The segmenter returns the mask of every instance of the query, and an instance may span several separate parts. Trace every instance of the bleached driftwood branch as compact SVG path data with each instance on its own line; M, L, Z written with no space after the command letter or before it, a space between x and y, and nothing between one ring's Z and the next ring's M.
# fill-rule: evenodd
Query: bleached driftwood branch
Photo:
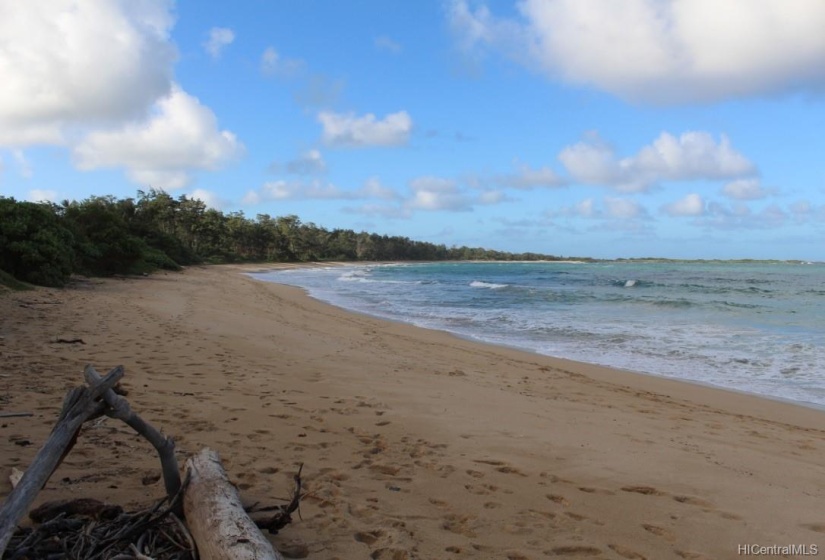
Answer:
M188 528L197 545L200 556L203 560L282 560L282 556L274 549L245 511L235 487L231 484L216 452L207 447L186 461L186 469L189 483L185 490L183 503Z
M107 406L103 411L106 415L123 421L153 445L157 452L161 463L162 472L167 496L174 497L181 488L181 480L175 452L175 445L173 439L164 435L133 412L127 400L117 394L110 388L102 393L102 397ZM87 365L84 371L84 376L87 382L91 386L99 382L101 377L92 365Z
M124 375L123 367L118 366L101 379L86 386L77 387L69 391L64 400L60 416L48 439L36 455L31 465L24 473L19 483L8 496L0 509L0 555L1 557L19 522L33 502L39 492L74 444L80 427L87 419L101 415L107 405L100 400L103 393L110 390Z

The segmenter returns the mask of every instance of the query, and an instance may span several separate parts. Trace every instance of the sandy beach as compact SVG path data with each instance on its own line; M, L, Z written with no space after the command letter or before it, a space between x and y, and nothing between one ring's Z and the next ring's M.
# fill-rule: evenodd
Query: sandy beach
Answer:
M147 420L175 437L182 459L206 445L217 450L247 503L275 504L288 495L300 462L308 494L294 523L271 540L278 548L306 549L312 559L389 559L496 558L515 560L560 557L630 559L719 559L743 557L743 547L805 545L825 554L825 412L742 394L474 343L450 335L349 313L311 299L299 289L257 281L241 274L242 267L220 266L128 279L82 279L65 289L0 294L0 412L34 412L34 417L0 418L0 498L8 494L11 467L25 468L49 434L67 389L80 383L87 362L104 372L122 363L130 404ZM155 451L122 423L103 419L85 427L75 448L38 498L38 502L87 495L130 507L143 506L164 495ZM83 343L55 343L58 337L83 339Z

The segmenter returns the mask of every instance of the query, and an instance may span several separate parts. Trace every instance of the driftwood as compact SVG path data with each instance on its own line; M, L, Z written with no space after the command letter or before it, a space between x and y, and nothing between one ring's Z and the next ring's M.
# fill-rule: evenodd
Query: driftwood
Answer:
M175 445L173 439L164 435L133 412L127 400L116 394L111 387L102 393L102 397L108 407L103 410L110 417L122 420L153 445L157 452L161 463L163 477L167 496L174 497L181 488L181 480L175 453ZM90 386L100 382L101 378L99 374L91 365L87 365L84 371L84 377Z
M189 483L184 492L183 504L189 530L198 546L200 557L205 560L281 560L282 556L276 551L245 512L236 488L231 484L216 452L206 448L187 460L186 467Z
M301 475L303 464L299 466L298 473L294 475L295 488L289 503L285 505L256 508L257 504L247 510L250 514L254 511L259 512L267 512L272 511L276 512L271 516L266 518L259 517L253 520L260 529L265 529L272 534L277 534L283 528L292 522L291 514L298 510L302 496L302 484Z
M48 439L0 508L0 558L12 543L10 558L46 557L61 551L73 558L122 560L148 558L181 560L200 557L206 560L283 560L259 530L259 526L274 534L291 521L290 515L298 509L301 496L300 470L295 476L296 488L289 504L258 510L277 512L269 518L253 522L244 510L236 489L229 481L216 452L206 448L188 460L186 466L187 479L182 483L176 459L174 442L136 415L115 386L124 374L122 366L115 367L104 378L90 365L83 371L87 385L74 388L66 395L60 415ZM134 513L123 513L120 508L85 499L50 504L31 513L32 520L42 524L35 529L15 529L35 498L75 443L80 428L85 421L104 414L125 422L154 446L160 458L167 496L152 509ZM189 529L179 520L185 511Z
M106 405L100 401L101 395L112 388L124 375L123 367L117 367L97 382L88 386L77 387L69 391L65 398L59 419L49 438L37 454L31 465L25 472L19 483L11 492L0 509L0 557L13 534L18 523L31 505L39 492L76 441L77 433L85 421L102 413Z
M195 560L197 556L195 544L185 526L172 512L182 496L182 492L173 499L166 497L151 507L141 511L125 513L118 507L87 499L82 499L47 503L29 514L40 523L35 529L19 529L10 542L9 560L61 558L65 559L106 560Z

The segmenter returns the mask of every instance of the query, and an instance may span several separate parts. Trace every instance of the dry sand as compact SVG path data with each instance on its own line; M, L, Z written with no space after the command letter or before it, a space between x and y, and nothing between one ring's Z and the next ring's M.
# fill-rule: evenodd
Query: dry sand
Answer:
M714 389L473 343L444 334L348 313L308 298L301 290L257 281L240 274L237 267L208 267L135 279L84 280L69 289L0 294L0 411L34 411L35 417L0 419L0 497L11 489L6 476L13 467L24 468L48 435L66 390L80 382L84 365L92 362L101 372L123 363L130 402L146 419L176 437L182 457L208 445L219 451L246 501L273 504L291 491L291 476L302 462L308 494L301 507L302 518L272 539L276 546L303 541L313 559L390 559L595 557L621 559L738 558L738 545L816 545L825 556L825 412ZM106 419L84 428L78 444L37 500L93 496L134 508L163 496L158 464L151 447L118 422ZM82 338L85 344L55 344L55 337Z

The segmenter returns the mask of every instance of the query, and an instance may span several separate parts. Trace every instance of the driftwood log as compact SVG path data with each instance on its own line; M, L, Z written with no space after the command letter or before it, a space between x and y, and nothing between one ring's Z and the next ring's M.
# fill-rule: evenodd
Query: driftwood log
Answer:
M30 467L26 470L17 486L12 490L0 509L0 555L1 557L19 522L28 510L38 494L75 442L79 429L87 419L101 415L106 406L100 399L103 394L114 386L124 375L123 367L116 367L94 384L74 388L66 395L59 419L45 444L38 452Z
M189 530L198 547L201 560L282 560L282 556L277 553L245 511L235 487L231 484L216 452L207 447L186 461L186 469L189 482L184 491L183 507Z
M74 445L81 427L85 421L103 415L122 420L154 446L160 458L169 507L157 515L160 504L148 512L118 515L111 523L127 523L115 532L125 538L135 531L142 531L167 517L178 524L195 543L190 547L177 547L185 555L196 546L203 560L283 560L281 556L263 535L258 525L274 534L291 521L290 514L297 510L301 495L300 469L295 477L296 488L289 505L265 509L278 511L272 518L253 522L242 505L236 488L231 484L216 452L206 448L186 461L187 483L182 483L175 455L175 442L147 423L134 412L124 398L115 393L114 387L125 373L121 365L113 369L103 377L90 365L85 368L84 375L87 384L70 390L65 398L60 415L49 437L0 508L0 558L14 535L18 524L48 480ZM80 542L71 546L72 550L85 550L78 557L86 557L86 537L95 531L104 535L97 539L109 546L108 527L93 525L79 528ZM135 558L143 558L140 540L134 550ZM185 513L188 532L179 519ZM66 523L72 522L74 526L79 521L67 518ZM23 538L26 545L35 537ZM170 531L161 527L160 532L165 535Z

